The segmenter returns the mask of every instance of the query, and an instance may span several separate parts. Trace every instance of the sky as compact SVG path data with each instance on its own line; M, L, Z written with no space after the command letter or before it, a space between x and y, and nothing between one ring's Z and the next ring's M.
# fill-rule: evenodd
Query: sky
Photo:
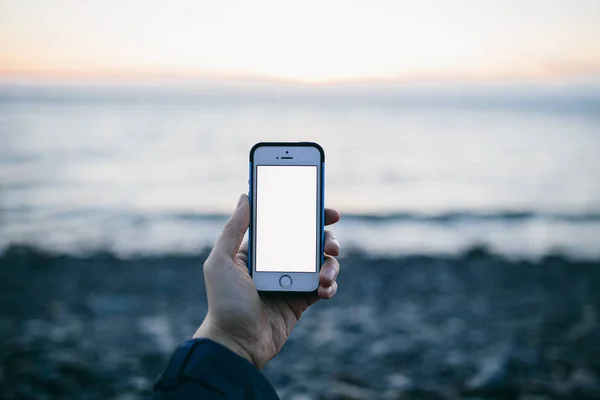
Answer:
M250 77L303 82L332 82L377 79L418 80L506 80L517 79L550 80L600 77L600 0L437 0L300 1L264 0L248 1L154 0L0 0L0 77L24 76L57 78L90 77Z

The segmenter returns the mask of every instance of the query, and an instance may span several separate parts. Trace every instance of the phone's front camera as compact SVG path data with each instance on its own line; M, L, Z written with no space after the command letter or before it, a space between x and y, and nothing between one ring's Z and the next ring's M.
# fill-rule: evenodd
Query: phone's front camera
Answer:
M287 154L289 154L289 151L284 152Z

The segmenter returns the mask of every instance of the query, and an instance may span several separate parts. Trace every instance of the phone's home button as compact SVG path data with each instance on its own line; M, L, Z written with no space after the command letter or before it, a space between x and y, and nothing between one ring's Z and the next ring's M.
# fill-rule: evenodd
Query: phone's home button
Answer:
M291 287L292 283L292 281L291 277L287 275L284 275L280 277L279 282L280 286L284 288L288 288Z

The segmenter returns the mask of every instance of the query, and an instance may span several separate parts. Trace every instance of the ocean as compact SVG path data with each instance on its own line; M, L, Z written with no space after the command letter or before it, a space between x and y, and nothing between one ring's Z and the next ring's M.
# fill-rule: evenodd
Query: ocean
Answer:
M239 196L247 190L249 148L258 141L318 141L326 151L326 204L341 210L342 220L333 227L342 244L336 298L319 302L306 311L279 355L262 371L282 399L545 398L598 398L600 390L599 292L600 280L600 101L599 95L520 93L360 92L292 87L197 90L189 88L12 86L0 88L0 398L120 399L150 397L155 378L165 368L175 346L191 336L208 311L202 264Z
M317 141L326 151L326 205L342 211L342 221L333 228L345 249L379 255L454 255L478 245L507 257L536 259L555 252L583 259L600 258L600 96L545 96L421 95L413 93L399 95L325 94L306 91L279 93L248 91L201 91L139 88L55 87L29 85L0 87L0 252L14 244L26 245L59 253L76 254L106 251L125 257L168 254L195 254L213 243L240 193L247 192L248 150L258 141Z

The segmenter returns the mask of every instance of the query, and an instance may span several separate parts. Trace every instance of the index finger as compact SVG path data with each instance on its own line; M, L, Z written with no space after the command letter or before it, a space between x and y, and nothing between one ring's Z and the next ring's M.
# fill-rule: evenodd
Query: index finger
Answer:
M339 221L341 217L340 213L336 210L335 209L325 208L325 225L330 225L334 224Z

